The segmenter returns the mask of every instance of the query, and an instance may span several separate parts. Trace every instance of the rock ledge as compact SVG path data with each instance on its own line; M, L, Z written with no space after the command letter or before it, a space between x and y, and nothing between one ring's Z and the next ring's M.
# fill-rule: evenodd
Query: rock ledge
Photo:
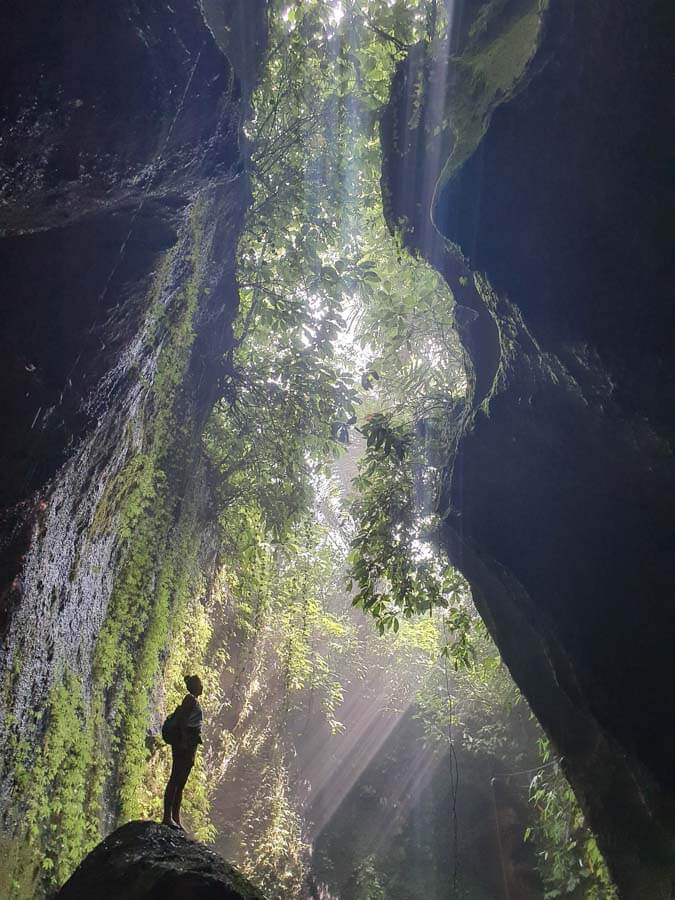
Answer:
M113 832L86 857L56 896L55 900L122 900L186 900L265 900L262 894L232 866L224 861L219 855L187 837L160 824L148 821L132 821Z

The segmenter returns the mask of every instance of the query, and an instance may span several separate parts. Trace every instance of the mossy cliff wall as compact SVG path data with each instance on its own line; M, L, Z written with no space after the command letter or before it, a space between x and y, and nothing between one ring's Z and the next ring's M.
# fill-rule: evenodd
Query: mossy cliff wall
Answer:
M37 3L21 14L2 10L4 42L0 168L0 255L8 317L4 335L3 434L7 460L2 481L0 736L2 763L0 802L13 867L0 866L0 894L31 896L63 881L82 856L114 822L147 812L148 728L163 714L165 689L172 700L182 669L206 651L208 628L202 623L219 545L208 470L201 448L201 430L218 393L238 302L234 257L249 195L239 129L247 99L223 47L241 38L225 19L208 22L199 3L70 4ZM252 72L264 38L263 3L254 3L246 19Z
M675 27L670 3L517 3L492 4L483 29L460 28L458 43L429 54L417 47L397 72L381 132L385 157L383 187L390 224L403 222L407 242L444 272L457 297L457 320L471 365L472 402L446 475L443 539L454 561L468 578L476 601L512 673L554 741L625 898L670 898L675 856L672 836L675 810L672 649L673 645L675 467L672 454L673 364L673 215L672 148L675 143L672 86L668 77ZM528 53L522 45L533 6L541 24ZM415 88L421 78L427 83L423 102Z

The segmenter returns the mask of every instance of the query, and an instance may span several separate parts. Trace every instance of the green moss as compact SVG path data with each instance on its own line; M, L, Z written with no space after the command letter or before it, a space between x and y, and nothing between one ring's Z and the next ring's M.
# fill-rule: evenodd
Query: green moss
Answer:
M446 88L445 118L439 127L447 134L446 143L449 149L448 159L440 175L437 187L437 193L474 151L485 133L494 109L511 96L519 88L537 47L541 28L542 15L547 3L542 0L491 0L479 7L469 31L470 38L459 54L449 64Z
M24 665L24 649L20 647L15 651L11 668L5 672L0 686L0 707L6 711L10 709L9 699L12 696L15 683ZM7 712L5 712L5 723L7 727L12 723L8 720L12 716Z
M166 479L166 464L170 456L179 452L180 429L175 414L177 395L185 377L194 338L194 319L198 307L203 274L200 248L204 233L204 222L209 210L203 201L198 201L191 212L190 247L186 263L190 266L180 295L173 301L171 313L167 310L163 298L178 261L176 247L169 251L159 269L151 291L147 327L150 342L161 347L150 393L146 420L143 424L144 448L130 458L117 476L108 485L94 515L93 527L96 531L113 526L123 541L130 541L135 534L137 526L157 499ZM129 422L128 432L133 428Z
M173 608L168 633L169 654L162 668L162 681L166 690L166 710L171 711L181 701L185 693L183 674L197 670L205 686L203 705L208 720L210 711L216 709L219 701L218 674L215 668L205 663L212 635L211 612L207 603L207 585L198 571L198 561L194 557L192 572L184 566L175 591L180 603ZM169 774L170 764L170 749L160 742L141 764L137 758L136 772L138 780L128 797L130 814L143 817L152 817L158 813L158 802ZM207 775L203 754L199 751L184 800L184 811L191 831L200 841L212 841L216 834L210 815L213 785ZM185 542L191 538L186 531Z
M200 531L193 500L183 497L184 485L176 486L175 472L185 472L188 459L196 459L200 451L192 426L192 391L187 378L194 337L194 321L202 289L204 262L200 251L209 206L198 202L193 208L187 246L169 251L152 287L146 328L150 353L157 353L157 367L139 420L128 423L128 445L133 432L143 434L142 447L132 455L108 485L91 526L96 530L114 529L119 539L119 562L105 620L95 645L92 682L87 698L74 675L66 672L51 692L45 714L43 736L39 748L14 746L11 765L16 773L15 833L11 837L13 865L0 873L3 896L18 898L40 896L66 879L85 854L102 838L104 795L118 797L117 821L159 812L160 781L150 799L143 793L150 757L147 741L154 691L177 627L186 627L185 612L200 584L198 561ZM201 786L192 801L201 836L209 837L208 805L203 778L194 779ZM166 308L163 298L171 295L171 278L184 285ZM189 645L198 660L205 652L203 631L198 645Z
M20 815L21 829L11 840L12 845L11 866L0 873L0 883L6 891L3 896L18 898L37 896L63 882L87 852L98 842L100 830L100 795L93 777L94 734L80 681L68 670L51 690L45 714L45 730L43 740L36 756L32 757L28 746L15 747L16 788L22 800L16 812Z
M162 658L172 632L170 625L172 619L181 619L183 610L198 582L194 535L194 523L189 518L182 524L180 537L162 561L153 604L150 609L144 634L125 704L118 770L120 809L120 817L123 822L142 814L142 787L148 755L146 739L150 717L150 693L160 672Z
M126 550L112 594L107 616L96 646L94 670L94 691L99 699L97 711L99 741L110 746L116 763L101 777L113 779L119 800L118 818L123 821L138 815L143 775L148 756L146 740L150 718L150 696L160 671L162 658L169 639L171 618L179 613L195 587L198 532L189 502L178 496L170 474L199 449L191 444L191 428L182 427L176 411L183 403L182 416L189 419L189 400L180 397L194 339L194 318L198 304L201 276L198 252L202 234L203 207L193 212L192 231L191 275L187 278L178 307L171 317L152 312L162 345L152 389L149 418L144 429L145 449L130 459L112 486L118 534Z

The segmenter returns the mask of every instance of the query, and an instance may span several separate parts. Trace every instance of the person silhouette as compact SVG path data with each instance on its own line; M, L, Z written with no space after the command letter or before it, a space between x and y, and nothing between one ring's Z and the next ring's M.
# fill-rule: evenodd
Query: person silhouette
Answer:
M176 829L184 830L180 818L180 813L183 790L194 764L197 747L202 743L201 731L203 716L201 706L198 699L203 693L203 685L198 675L188 675L183 678L188 692L175 714L175 732L171 742L172 758L171 771L164 795L164 807L163 824Z

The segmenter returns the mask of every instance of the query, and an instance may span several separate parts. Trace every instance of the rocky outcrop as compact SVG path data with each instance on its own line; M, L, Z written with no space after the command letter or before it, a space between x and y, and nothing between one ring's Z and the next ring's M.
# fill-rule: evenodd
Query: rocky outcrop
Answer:
M0 68L0 264L5 302L0 346L3 354L2 393L3 471L0 481L0 634L6 631L32 580L25 570L41 536L56 539L48 555L57 582L43 571L35 583L44 609L39 621L52 657L60 635L49 633L50 608L62 622L70 617L61 590L76 592L81 559L94 555L99 576L85 577L87 598L75 601L78 609L109 593L114 546L81 546L107 482L130 454L124 422L157 401L149 398L157 365L171 328L185 316L185 283L195 274L193 260L200 259L197 307L189 324L195 333L184 400L202 420L214 401L238 301L234 275L234 253L248 196L240 134L243 102L240 80L213 34L222 35L229 24L229 42L239 43L231 12L213 28L198 2L182 3L176 10L149 1L137 4L34 3L29 10L3 9L0 24L7 43ZM264 3L250 4L246 31L262 43ZM67 624L71 638L98 629L106 601L102 599L90 625ZM251 37L248 81L261 53ZM58 470L63 472L54 504L47 486Z
M66 516L49 558L58 569L70 556L70 575L58 574L55 594L76 586L82 554L62 531L75 526L71 541L84 541L96 503L129 452L125 423L148 405L158 362L172 327L186 316L186 285L192 277L198 308L188 313L196 337L182 401L206 413L216 396L220 371L238 301L234 277L234 253L248 196L240 137L242 92L233 68L217 44L197 2L181 4L178 12L151 2L110 5L72 2L58 8L40 2L24 13L6 9L2 14L7 51L2 58L0 139L0 261L6 305L1 343L3 355L3 476L0 480L0 517L4 528L0 545L0 629L5 630L31 578L21 574L38 538L60 529L53 516L55 506ZM67 485L68 496L51 503L46 484L67 462L79 469L81 485ZM97 548L96 570L111 569L112 549ZM42 604L52 589L43 571L37 584ZM65 600L54 595L48 604L63 621ZM101 609L91 627L72 626L73 636L99 627ZM87 594L107 592L89 580ZM260 15L262 4L255 4L250 22ZM43 614L41 631L50 631ZM201 266L196 284L195 259Z
M29 10L3 9L0 22L6 45L0 68L0 265L6 302L2 329L4 473L0 486L0 508L27 498L56 471L96 415L84 402L97 382L117 360L139 325L148 277L175 242L186 208L198 191L233 181L244 169L239 138L241 87L235 71L215 40L198 2L183 3L174 10L157 3L90 4L37 2ZM251 4L247 30L265 33L260 21L264 3ZM260 58L252 45L249 68Z
M37 896L72 869L101 828L110 828L122 812L121 787L146 760L145 738L174 624L188 600L208 592L217 546L211 475L200 440L203 424L219 394L238 304L234 259L249 196L242 122L265 37L264 1L234 5L213 21L198 0L172 6L148 0L110 4L72 0L58 7L45 3L0 12L5 49L0 67L0 267L5 308L0 346L3 353L3 469L0 487L0 817L7 833L22 832L28 808L34 810L33 848L44 844L55 817L62 821L61 788L81 811L60 829L65 840L37 875L21 873L22 889ZM98 785L72 800L74 783L49 756L58 743L78 785ZM229 42L241 56L244 38L249 47L244 85L224 50ZM128 687L142 669L143 697L138 710ZM17 771L31 771L19 790Z
M448 65L448 57L431 61L419 48L398 71L382 132L385 155L384 186L390 222L405 220L408 244L433 262L451 283L458 302L458 324L470 357L472 398L446 478L443 539L455 564L469 577L476 602L510 669L561 754L624 898L669 898L673 874L675 807L672 650L675 634L671 608L675 591L675 466L672 454L674 284L672 226L675 202L670 161L675 140L672 90L667 78L675 24L670 5L654 0L648 3L550 3L532 62L512 90L497 100L471 153L439 175L454 146L435 130L433 95L414 119L408 113L421 67ZM449 89L444 113L451 123L461 77L442 76Z
M233 867L208 848L188 838L182 833L153 822L136 821L128 823L111 834L89 854L57 894L54 900L89 900L94 897L104 900L236 900L264 900L263 895Z

